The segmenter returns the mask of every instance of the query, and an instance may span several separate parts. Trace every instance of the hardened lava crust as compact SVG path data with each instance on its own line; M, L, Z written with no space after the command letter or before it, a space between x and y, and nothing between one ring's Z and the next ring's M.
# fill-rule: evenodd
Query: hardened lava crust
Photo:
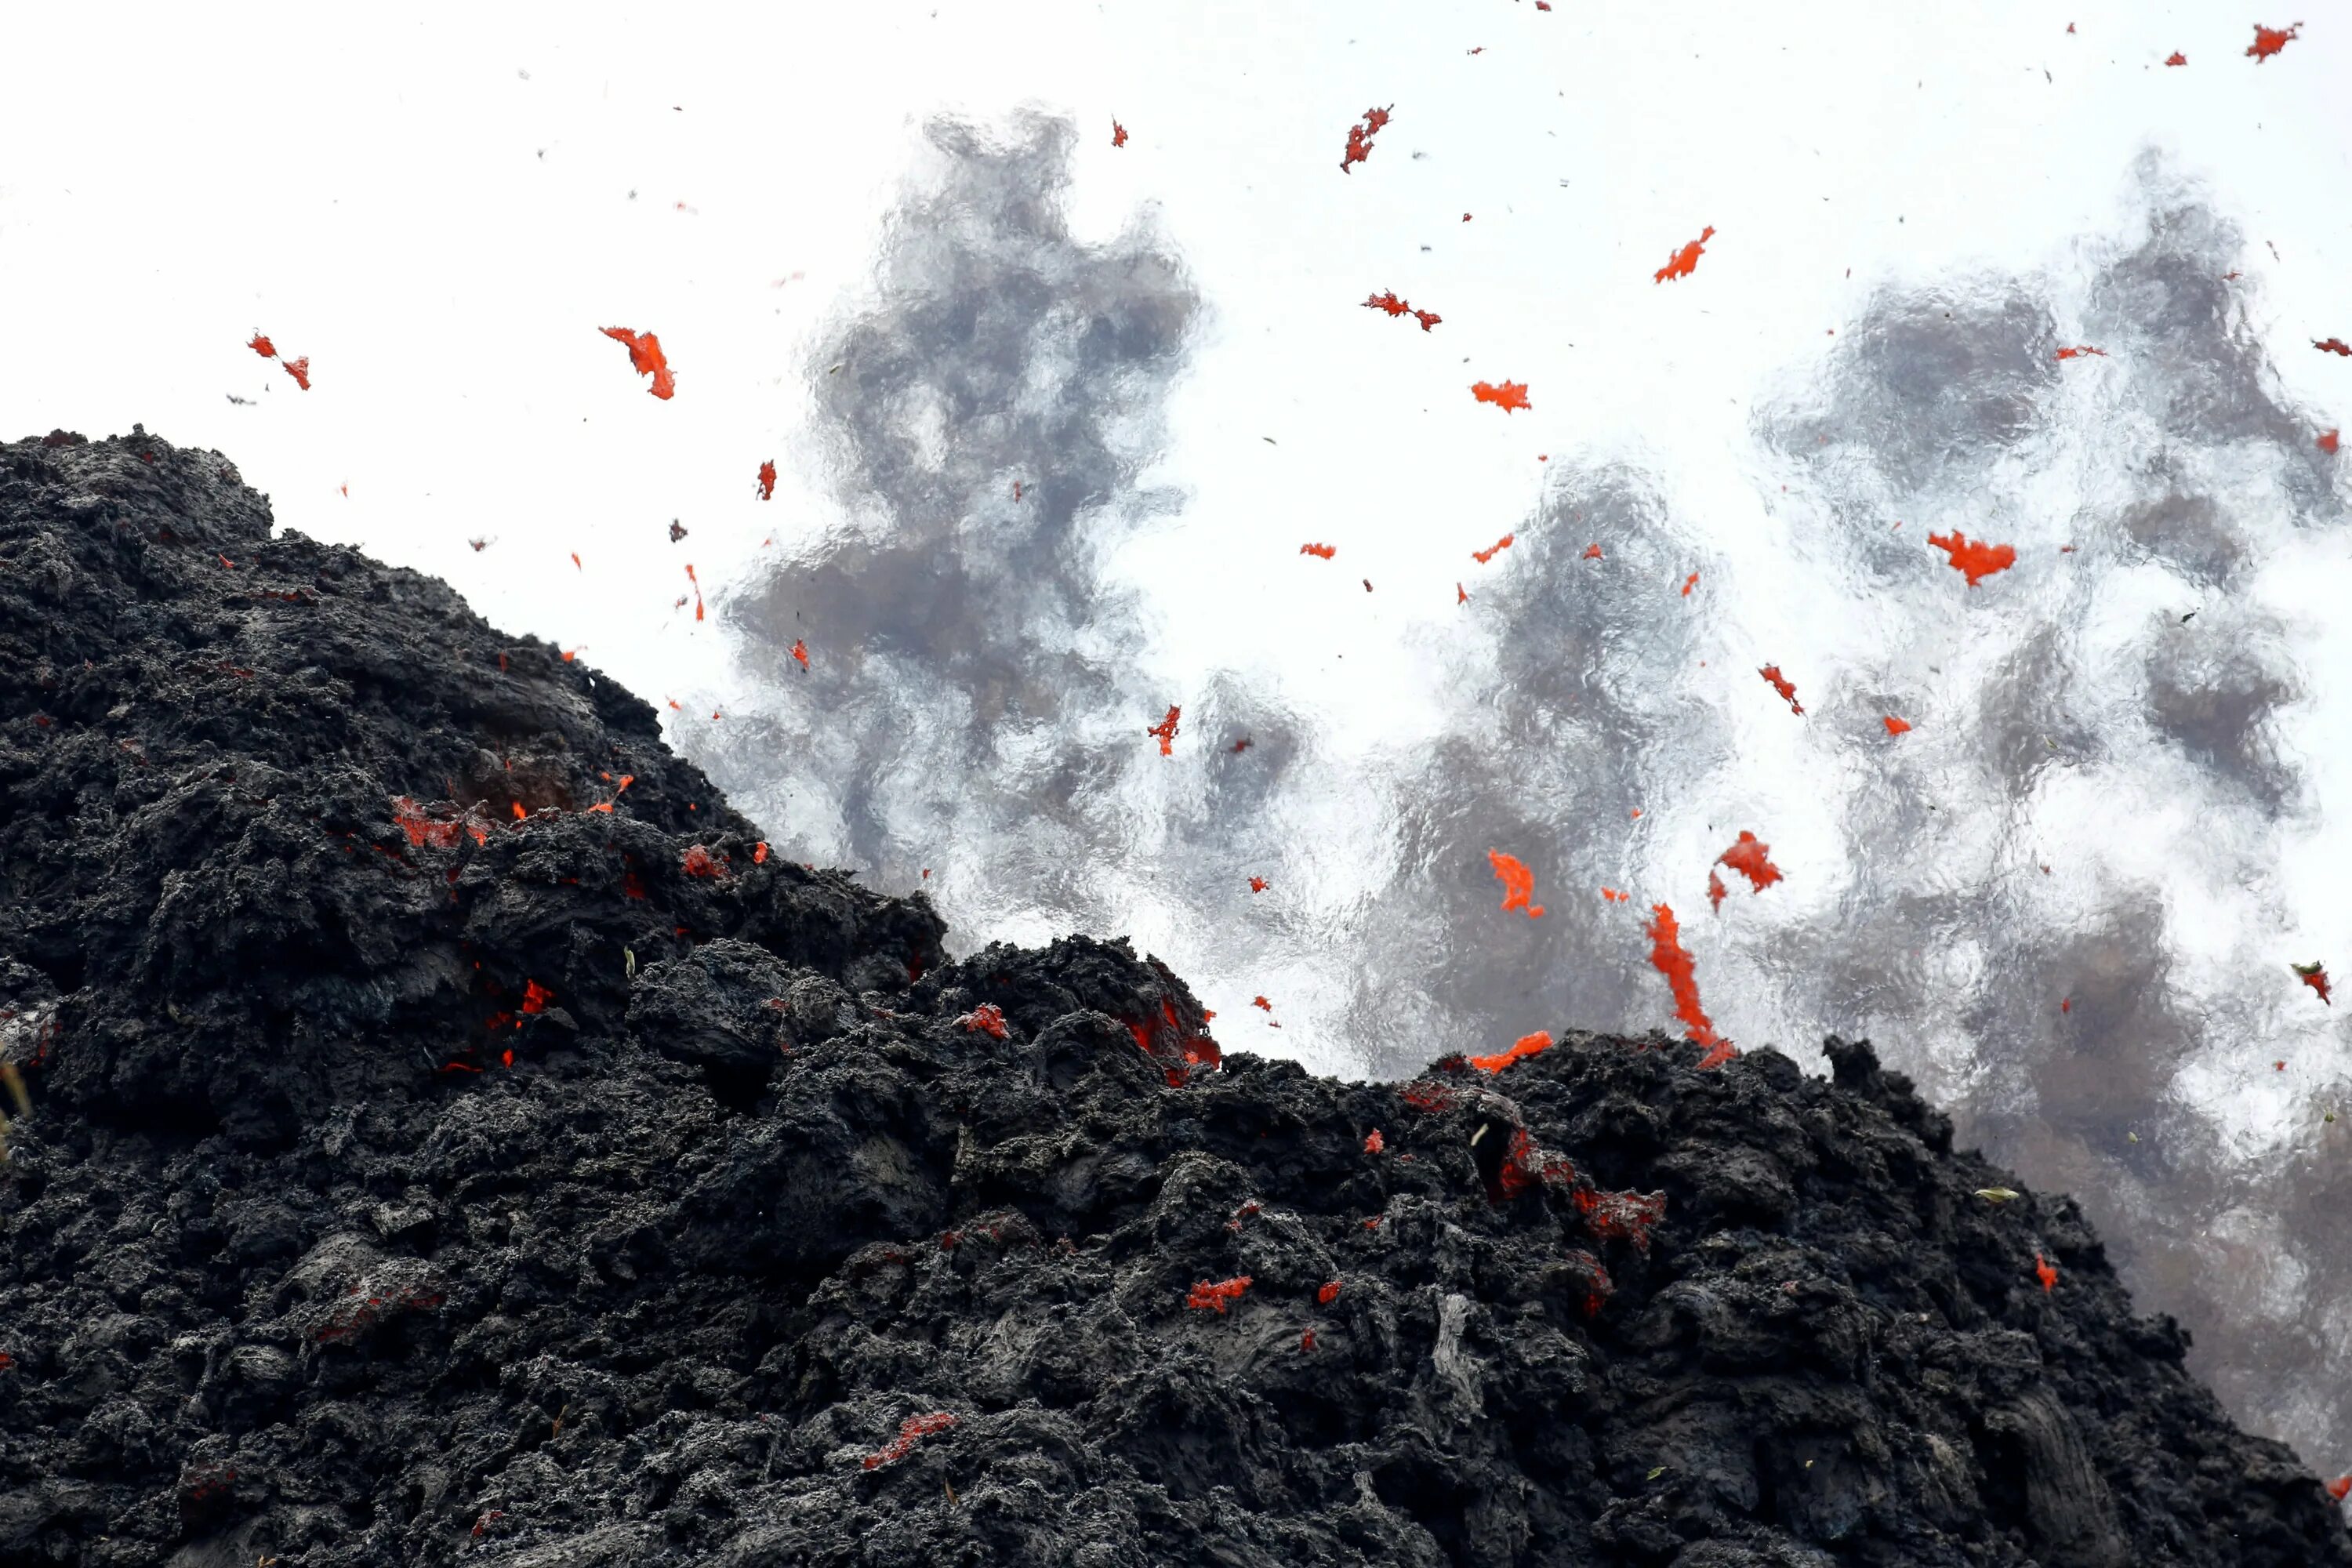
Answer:
M1832 1081L1762 1049L1705 1071L1691 1043L1574 1033L1489 1071L1456 1057L1404 1083L1343 1083L1218 1045L1181 980L1116 940L949 955L932 907L788 860L663 742L650 707L540 641L499 636L442 583L287 533L225 458L134 433L97 442L61 432L0 447L0 1040L21 1084L0 1179L0 1567L698 1564L1642 1565L1645 1568L2352 1564L2337 1508L2287 1447L2240 1431L2184 1367L2181 1328L2136 1314L2080 1212L1951 1147L1951 1126L1860 1044L1832 1040Z

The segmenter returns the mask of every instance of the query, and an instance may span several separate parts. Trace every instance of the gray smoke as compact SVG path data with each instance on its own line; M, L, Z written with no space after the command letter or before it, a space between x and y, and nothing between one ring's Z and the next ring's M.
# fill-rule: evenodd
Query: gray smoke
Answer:
M2341 1037L2277 952L2282 846L2313 809L2293 724L2311 689L2286 613L2260 597L2264 565L2305 531L2343 526L2332 474L2245 320L2241 235L2155 161L2133 172L2139 229L2071 271L1883 289L1821 360L1771 390L1756 415L1757 488L1815 574L1835 657L1801 673L1801 788L1771 775L1717 699L1723 663L1765 709L1779 701L1750 673L1776 657L1678 592L1690 571L1733 605L1741 568L1654 473L1601 456L1559 463L1540 503L1456 626L1423 642L1444 727L1365 756L1341 748L1271 677L1223 672L1185 694L1150 682L1151 605L1111 584L1108 555L1181 499L1142 485L1202 303L1148 219L1103 245L1074 238L1061 212L1074 132L1033 117L999 139L954 124L933 129L938 158L890 218L875 281L810 367L844 525L724 606L764 696L688 740L706 766L792 855L933 890L959 947L1157 921L1166 957L1196 983L1299 1008L1347 1053L1315 1066L1400 1075L1448 1050L1491 1051L1535 1027L1648 1030L1672 1012L1641 928L1654 900L1672 901L1725 1032L1810 1057L1824 1032L1868 1036L2027 1180L2079 1194L2147 1306L2193 1324L2196 1363L2242 1418L2326 1464L2352 1451L2352 1123L2320 1120L2345 1080ZM1788 883L1707 909L1706 861L1746 828L1772 842ZM1926 537L1952 531L2015 546L2018 564L1969 590ZM1502 913L1490 848L1530 865L1544 918ZM1217 1025L1229 1047L1316 1048L1255 1013ZM1163 760L1142 730L1181 702L1179 754Z
M1916 734L1904 771L1933 790L1947 831L1925 831L1866 794L1846 803L1844 837L1878 848L1833 921L1791 946L1783 971L1790 1015L1869 1033L1955 1110L1967 1135L2040 1184L2072 1188L2098 1223L2142 1303L2195 1325L2195 1365L2245 1422L2285 1437L2320 1465L2352 1451L2352 1343L2343 1333L2352 1281L2342 1140L2322 1119L2346 1075L2263 926L2284 921L2276 888L2284 826L2306 803L2282 713L2307 692L2286 622L2252 595L2263 561L2305 528L2340 528L2345 517L2308 418L2287 405L2243 309L2242 236L2152 159L2135 171L2145 233L2097 255L2086 279L1973 279L1965 289L1885 292L1811 386L1759 417L1759 432L1840 517L1920 519L2017 545L2016 581L1963 611L1973 658L1939 630L1881 655L1888 681L1923 663L1982 671L1966 693L1944 682L1946 724ZM2278 1126L2251 1124L2238 1095L2290 1054L2310 1084ZM1838 576L1884 584L1916 554L1866 521ZM2244 924L2186 903L2183 885L2246 892ZM2055 349L2081 342L2109 357L2060 363Z
M784 829L794 857L846 865L903 888L927 869L987 898L994 920L1035 909L1078 926L1114 922L1118 908L1097 868L1135 816L1118 804L1128 774L1147 761L1142 733L1172 700L1132 673L1147 635L1138 603L1106 581L1105 555L1145 520L1172 509L1174 497L1140 488L1137 475L1160 444L1159 414L1201 304L1180 263L1147 224L1102 247L1073 239L1061 209L1075 132L1065 121L1028 117L1003 142L952 122L930 130L944 163L936 187L912 195L888 222L875 293L811 368L825 444L815 463L835 478L849 527L726 606L773 702L730 719L711 772L750 810Z
M1701 541L1671 517L1652 479L1630 468L1570 468L1556 476L1537 515L1519 525L1508 569L1480 594L1468 647L1456 643L1443 706L1462 726L1374 774L1369 784L1393 801L1394 869L1358 931L1344 1031L1372 1074L1401 1077L1446 1051L1488 1052L1539 1026L1644 1027L1659 1019L1660 981L1648 968L1635 908L1603 903L1597 889L1642 887L1647 834L1633 812L1656 813L1725 765L1730 752L1720 717L1688 692L1699 625L1679 584L1711 565ZM1507 915L1488 851L1508 853L1539 872L1534 894L1544 918ZM1583 552L1606 539L1601 560Z

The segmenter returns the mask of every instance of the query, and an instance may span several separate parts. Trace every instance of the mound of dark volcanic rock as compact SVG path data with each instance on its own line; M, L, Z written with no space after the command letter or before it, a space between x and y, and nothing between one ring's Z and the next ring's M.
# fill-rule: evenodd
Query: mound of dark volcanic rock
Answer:
M1183 984L1117 942L946 957L933 910L784 860L661 742L649 708L537 642L499 637L441 584L287 535L221 458L134 435L93 444L62 434L0 447L0 1039L29 1090L0 1181L0 1568L24 1564L2352 1564L2336 1509L2287 1449L2238 1432L2181 1367L2182 1331L2137 1317L2071 1201L1978 1195L2007 1184L1862 1046L1832 1042L1833 1084L1767 1050L1702 1073L1687 1044L1574 1036L1491 1074L1454 1058L1405 1085L1339 1083L1216 1047Z

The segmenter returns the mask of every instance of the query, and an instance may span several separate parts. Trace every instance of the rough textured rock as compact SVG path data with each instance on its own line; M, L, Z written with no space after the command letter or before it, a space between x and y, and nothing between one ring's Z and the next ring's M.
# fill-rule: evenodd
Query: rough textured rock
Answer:
M1408 1084L1345 1084L1214 1046L1199 1005L1163 965L1087 938L948 960L932 910L781 859L661 741L647 706L538 643L499 637L440 584L270 529L226 460L135 433L100 443L61 435L0 447L0 1042L30 1087L0 1194L0 1564L813 1563L1635 1564L1693 1568L1833 1564L2352 1564L2336 1509L2286 1448L2241 1433L2183 1370L2179 1326L2137 1317L2072 1201L1974 1195L2005 1184L1862 1045L1832 1041L1833 1083L1765 1050L1703 1073L1685 1043L1576 1036L1489 1077L1453 1058Z

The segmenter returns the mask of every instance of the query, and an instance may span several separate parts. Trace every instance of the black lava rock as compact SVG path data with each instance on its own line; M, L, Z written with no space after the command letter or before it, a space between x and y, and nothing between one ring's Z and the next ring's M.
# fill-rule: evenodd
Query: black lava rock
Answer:
M499 637L441 584L271 528L227 461L134 433L0 445L0 1039L29 1091L0 1174L0 1564L776 1563L1895 1565L2352 1564L2337 1510L2287 1448L2239 1432L2182 1367L2183 1329L2137 1317L2072 1201L1979 1195L2007 1185L1861 1043L1832 1042L1832 1083L1766 1049L1704 1072L1687 1043L1574 1035L1493 1073L1452 1058L1409 1084L1340 1083L1218 1047L1183 983L1116 941L947 956L931 907L785 861L662 742L650 708L541 643Z

